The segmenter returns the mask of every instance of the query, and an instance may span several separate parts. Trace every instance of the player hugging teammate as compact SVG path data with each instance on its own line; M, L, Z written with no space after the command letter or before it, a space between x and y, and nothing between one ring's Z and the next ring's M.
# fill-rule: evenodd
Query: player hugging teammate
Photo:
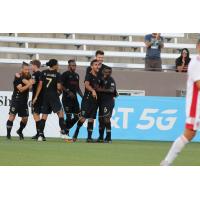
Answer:
M24 138L22 131L26 126L28 119L29 114L28 105L29 89L32 87L33 83L29 70L29 64L28 64L24 62L22 64L21 71L18 73L16 73L13 83L14 89L12 96L10 109L9 113L9 117L6 125L7 127L7 139L11 139L11 132L16 115L19 114L17 115L22 118L21 119L19 130L18 128L17 133L19 136L20 140L23 140Z
M112 113L114 106L114 99L117 95L116 89L116 85L114 80L111 76L112 70L111 68L103 64L104 56L104 52L99 50L96 53L96 59L91 62L90 67L87 68L85 79L85 93L81 105L81 117L77 124L77 127L72 140L76 141L78 136L79 130L87 118L88 122L87 129L88 133L87 142L95 142L92 138L93 127L94 123L94 119L96 118L97 111L99 107L99 114L98 118L99 122L99 137L96 142L106 142L111 143L111 123L110 118L111 120ZM106 137L104 140L104 134L106 128Z
M84 96L80 90L79 81L79 75L76 71L76 64L75 60L68 60L68 69L61 75L58 71L59 68L57 59L51 59L46 64L49 68L41 72L40 69L42 63L38 60L31 61L32 71L32 79L29 70L29 64L24 62L22 65L21 72L16 74L14 82L14 90L9 114L9 118L7 122L7 138L11 139L11 131L16 114L23 118L20 123L20 128L16 131L20 138L21 139L25 139L22 132L26 125L28 120L28 97L29 91L32 87L32 112L36 128L36 134L31 138L33 139L45 141L44 131L46 122L48 115L52 113L52 111L58 115L61 132L61 137L70 141L69 133L70 129L77 123L77 127L73 136L73 141L76 141L81 127L88 118L87 130L88 132L87 142L94 142L92 135L95 117L99 108L99 114L98 118L99 122L99 136L96 142L111 142L111 118L114 105L114 100L116 96L116 85L114 80L111 76L112 70L111 68L103 64L104 55L104 51L96 51L96 59L93 60L87 70L84 83L85 87ZM78 102L77 93L82 97L81 110ZM62 93L62 103L61 105L60 96ZM66 116L66 122L64 119L64 111ZM106 136L104 140L104 133L106 129Z

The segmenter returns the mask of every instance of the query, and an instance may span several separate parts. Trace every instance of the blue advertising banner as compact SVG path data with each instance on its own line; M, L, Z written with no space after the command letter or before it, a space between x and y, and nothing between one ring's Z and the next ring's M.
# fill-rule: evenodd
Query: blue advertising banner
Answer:
M112 139L138 140L143 140L166 141L173 141L183 132L185 125L185 98L179 97L167 97L129 96L121 96L116 99L116 102L112 117ZM93 136L96 138L98 137L98 120L96 120ZM87 135L87 130L83 127L80 132L80 137L84 139ZM200 137L198 135L193 141L199 141Z
M112 124L112 139L131 140L142 140L165 141L174 141L178 136L182 134L185 126L185 98L181 97L160 97L138 96L120 96L116 99L115 106L111 120ZM7 120L12 92L10 91L0 91L0 111L1 109L0 121L2 125L0 131L1 129L1 135L6 135L6 122ZM58 121L57 115L51 114L48 118L45 128L45 133L47 137L60 137L60 129ZM35 127L35 123L33 119L32 115L30 115L28 123L24 131L24 135L27 137L32 137L36 132ZM83 127L80 129L79 138L87 138L87 128L86 130L87 123L85 123ZM13 126L12 135L16 137L16 131L19 127L20 119L21 118L17 117ZM98 138L99 135L98 130L98 120L96 120L93 134L93 138ZM193 141L200 142L200 136L198 133ZM72 136L76 127L76 124L71 131L70 129L70 136ZM29 98L29 107L31 104L31 94Z

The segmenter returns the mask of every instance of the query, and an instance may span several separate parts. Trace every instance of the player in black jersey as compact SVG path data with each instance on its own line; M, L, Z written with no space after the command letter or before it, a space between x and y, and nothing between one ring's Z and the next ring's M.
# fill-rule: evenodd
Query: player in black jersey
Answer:
M36 135L33 136L32 139L37 139L39 135L39 131L40 115L42 111L43 95L43 94L41 91L36 102L34 105L32 103L32 111L33 117L35 121L36 127L36 131L37 131ZM31 64L33 75L32 73L32 78L34 83L32 87L32 102L35 97L37 89L41 76L42 72L40 71L41 63L39 60L34 60L29 64Z
M97 50L95 54L95 56L98 62L99 62L99 66L98 77L100 79L102 79L103 75L103 70L108 67L107 65L103 64L104 60L104 52L101 50ZM102 117L100 117L101 113L99 111L99 118L98 116L99 126L99 137L97 141L98 142L103 142L103 140L102 136L105 130L105 126L104 121ZM98 105L99 108L102 107L100 99L101 98L98 98ZM86 75L91 71L91 67L88 67L86 71ZM97 92L98 97L99 97L100 97L101 93Z
M74 124L78 121L80 112L80 108L77 96L77 92L82 98L83 96L81 89L80 91L79 82L79 74L75 72L76 70L76 64L75 60L69 60L68 63L68 70L63 73L61 77L62 89L63 91L62 102L66 116L66 125L68 133L70 129L70 128L74 126ZM72 117L73 115L73 119Z
M86 119L88 119L88 123L87 128L88 133L87 142L93 142L92 138L92 134L93 130L94 119L96 119L97 107L98 109L97 97L96 88L98 88L99 80L97 76L97 75L99 68L99 64L97 60L96 59L91 62L91 72L86 75L85 80L85 91L81 104L81 117L77 124L77 127L73 137L73 140L76 141L76 139L77 139L80 127L82 126Z
M50 61L45 64L51 68L48 69L43 71L40 80L35 97L33 100L33 105L37 102L41 89L43 92L43 99L42 114L42 118L40 121L40 126L39 130L40 134L39 135L38 140L42 139L44 142L46 139L44 135L44 131L45 125L48 115L52 113L52 111L58 115L59 119L59 125L61 129L61 134L66 136L66 139L68 139L66 131L66 126L64 120L64 114L61 103L59 97L60 94L62 89L60 77L60 73L58 73L58 61L55 59L51 59Z
M115 80L111 77L112 71L113 70L109 67L105 67L103 71L103 76L100 82L99 87L97 90L100 94L98 97L99 103L100 101L99 112L99 116L101 119L102 124L101 125L102 130L105 130L106 127L106 137L104 141L109 143L112 141L111 138L111 123L110 118L111 120L112 113L115 103L115 97L117 96L116 89L116 85ZM97 141L99 142L103 142L104 136L104 131L102 131Z
M102 73L104 68L108 67L107 65L103 64L104 60L104 52L101 50L97 50L95 54L95 58L99 63L99 70L97 74L97 75L100 80L103 75L103 73ZM89 66L86 71L86 75L91 72L91 66Z
M17 133L19 136L20 140L23 140L24 138L22 131L26 126L28 119L29 113L28 108L28 104L29 90L31 87L33 83L31 76L29 72L29 64L28 64L24 62L23 61L20 73L18 73L15 75L14 82L13 81L14 90L12 96L11 104L9 113L9 117L7 123L7 139L11 139L11 132L13 124L13 120L14 121L17 114L18 114L19 117L21 117L20 127L17 131Z

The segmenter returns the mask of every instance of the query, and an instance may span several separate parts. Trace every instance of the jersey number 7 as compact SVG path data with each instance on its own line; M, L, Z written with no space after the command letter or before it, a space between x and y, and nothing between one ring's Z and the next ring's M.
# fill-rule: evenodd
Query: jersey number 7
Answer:
M51 82L52 82L52 78L47 78L45 79L49 81L48 82L46 86L48 88Z

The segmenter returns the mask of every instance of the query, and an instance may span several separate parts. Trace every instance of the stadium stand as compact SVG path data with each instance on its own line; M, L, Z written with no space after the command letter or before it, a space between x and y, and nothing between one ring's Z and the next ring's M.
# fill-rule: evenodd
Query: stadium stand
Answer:
M12 79L13 74L17 71L17 68L22 61L30 62L30 59L39 58L44 65L47 60L53 57L59 60L61 67L61 71L63 71L66 65L68 59L73 58L77 60L78 69L77 69L81 76L81 81L83 81L85 70L94 54L97 49L101 49L105 51L105 64L106 64L114 68L113 74L116 78L118 89L127 90L138 90L145 91L145 95L150 96L175 96L185 89L186 74L178 73L173 72L175 65L175 60L180 54L180 49L184 48L188 48L192 57L195 52L195 43L200 34L196 33L166 33L162 34L165 40L165 47L162 51L162 59L163 63L162 67L164 71L159 73L153 72L147 72L143 71L144 67L145 48L144 43L144 37L145 33L117 33L119 34L113 33L0 33L0 65L1 71L0 78L3 91L12 89L12 84L8 80Z
M66 61L68 58L72 57L76 59L81 66L86 66L93 55L96 49L105 49L106 63L113 67L140 69L144 69L145 46L143 40L145 33L126 34L122 33L89 33L77 34L73 33L57 34L30 34L11 34L0 36L0 42L1 46L0 50L1 56L0 63L18 63L17 60L28 58L29 59L34 57L46 60L53 55L60 60ZM163 69L173 69L174 63L174 59L179 56L179 51L183 48L187 48L191 51L195 49L195 43L179 43L177 39L184 38L184 33L165 33L161 35L166 39L165 48L162 54L163 64ZM101 37L101 39L96 39L93 37ZM86 39L79 39L83 37L89 37ZM127 37L129 41L125 41Z

